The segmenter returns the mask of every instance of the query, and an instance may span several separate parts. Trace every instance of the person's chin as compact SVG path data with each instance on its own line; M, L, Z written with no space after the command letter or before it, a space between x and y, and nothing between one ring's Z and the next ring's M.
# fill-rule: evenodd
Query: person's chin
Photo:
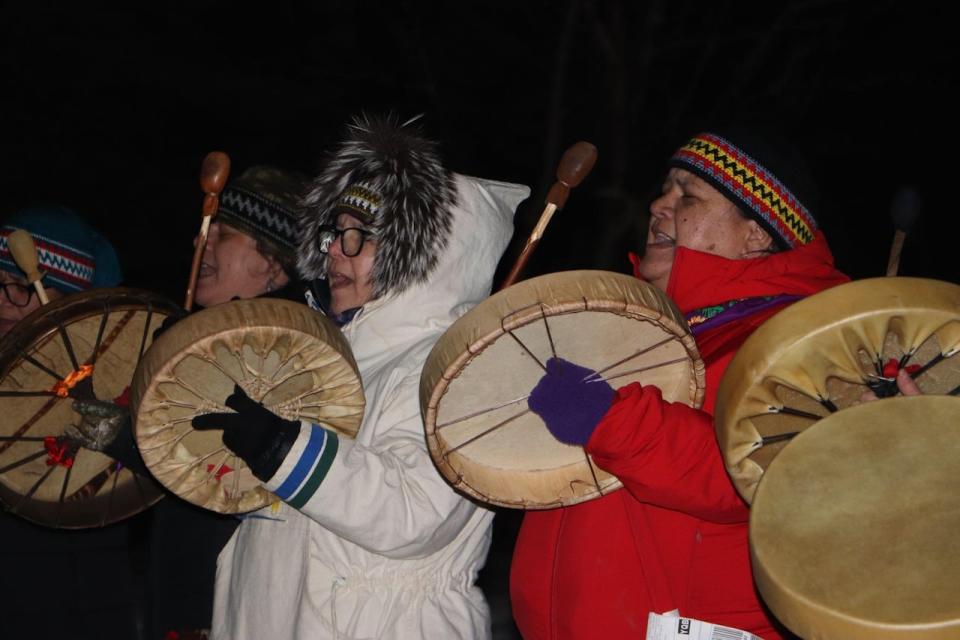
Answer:
M221 298L223 297L215 286L205 286L201 285L198 285L194 296L194 300L196 304L202 307L206 307L213 306L222 302Z
M672 266L674 257L675 249L674 245L648 245L643 256L638 265L638 271L646 278L652 278L664 271L668 271Z
M331 292L330 309L335 315L359 305L354 304L354 299L352 297L337 293L337 290L333 289Z

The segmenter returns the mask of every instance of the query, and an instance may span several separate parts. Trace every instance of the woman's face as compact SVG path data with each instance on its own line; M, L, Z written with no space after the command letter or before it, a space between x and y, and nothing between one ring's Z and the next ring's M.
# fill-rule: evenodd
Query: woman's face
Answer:
M366 236L359 254L351 257L344 255L341 242L342 234L332 242L328 249L327 277L331 294L331 310L337 314L364 305L373 298L373 288L371 278L376 250L376 240ZM336 219L336 228L341 231L350 228L367 229L366 225L356 217L342 212Z
M195 296L196 303L204 307L214 306L238 297L243 299L255 297L267 292L270 288L283 286L287 281L287 277L277 263L259 252L254 238L224 223L214 222L210 227L206 245L203 253Z
M730 259L741 259L752 256L771 247L773 243L769 235L754 221L741 215L735 204L705 181L691 172L673 167L667 175L661 194L651 205L646 251L639 267L639 273L646 280L662 290L666 290L672 270L676 248L684 247Z
M5 270L0 270L0 281L4 286L4 292L0 294L0 336L6 335L18 322L40 306L40 301L32 285L28 285L25 279L15 275ZM61 297L62 293L51 287L46 287L48 298L52 300Z

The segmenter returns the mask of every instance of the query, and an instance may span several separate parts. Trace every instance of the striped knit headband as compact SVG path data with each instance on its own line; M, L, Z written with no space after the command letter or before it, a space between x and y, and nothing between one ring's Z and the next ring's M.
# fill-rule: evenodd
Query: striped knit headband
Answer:
M256 238L260 238L272 243L276 248L292 257L295 252L297 237L296 217L293 210L250 190L234 185L228 185L221 195L218 215L222 221L241 230Z
M703 133L694 137L677 151L668 163L672 166L691 171L719 190L765 228L783 249L790 249L806 244L813 239L817 224L811 213L789 188L762 164L726 139L710 133Z
M73 292L90 289L95 269L95 261L92 255L38 234L32 234L37 249L40 271L45 274L44 283L51 284L64 291ZM18 273L19 269L13 259L9 248L8 237L17 229L6 224L0 231L0 263L6 271Z
M0 269L22 277L22 272L13 259L9 249L8 239L13 231L22 229L30 233L37 248L39 267L45 284L67 294L97 288L117 286L122 281L122 273L116 253L110 242L74 211L58 205L33 206L20 211L6 219L0 230Z

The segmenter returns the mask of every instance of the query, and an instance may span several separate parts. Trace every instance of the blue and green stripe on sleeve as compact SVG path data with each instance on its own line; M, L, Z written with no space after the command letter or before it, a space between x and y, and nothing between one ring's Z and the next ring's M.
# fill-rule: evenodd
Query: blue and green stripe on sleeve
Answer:
M284 501L293 507L299 509L313 496L329 471L334 460L339 446L338 434L313 423L305 448L290 473L273 492Z

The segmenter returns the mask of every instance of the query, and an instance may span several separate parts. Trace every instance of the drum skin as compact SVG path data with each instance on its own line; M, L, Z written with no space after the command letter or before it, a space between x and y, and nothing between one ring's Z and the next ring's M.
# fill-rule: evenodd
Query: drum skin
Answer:
M177 305L155 294L123 287L71 294L41 307L17 324L0 342L0 433L0 497L7 509L35 523L61 528L86 528L103 526L139 513L164 496L161 488L150 477L133 473L102 453L73 446L64 434L65 426L79 424L80 418L71 407L75 398L122 402L142 353L150 346L153 333L168 316L181 313ZM44 451L48 442L68 453L62 462L72 461L72 465L58 464ZM88 375L78 375L84 365L92 365ZM61 384L70 377L76 377L73 386ZM60 384L62 397L51 391Z
M544 373L542 364L554 355L598 371L616 388L634 381L659 386L665 399L700 407L704 394L704 368L682 315L659 290L630 276L602 271L570 271L529 279L496 293L454 323L438 341L426 362L421 379L421 406L430 453L440 472L457 489L488 504L523 509L543 509L570 505L595 498L621 487L619 480L595 466L581 447L564 444L553 438L540 418L528 410L525 400Z
M905 365L923 367L916 375L916 382L926 394L960 394L960 296L960 285L921 278L878 278L846 283L797 302L771 318L749 337L730 364L719 388L715 415L718 438L728 471L741 495L749 502L765 469L792 437L828 415L858 402L862 394L878 382L895 393L895 381L881 379L883 365L893 359Z
M805 639L884 640L898 639L930 640L960 637L960 495L957 472L960 453L960 398L933 395L882 399L843 410L816 423L799 435L774 459L760 481L751 510L750 537L754 575L760 594L779 620Z
M242 513L259 509L278 500L263 487L244 462L223 445L221 431L196 431L189 424L193 416L214 412L231 412L223 404L237 383L251 397L285 419L305 419L353 438L361 424L365 404L361 381L350 348L339 329L323 315L300 303L275 299L236 300L195 313L167 330L144 356L130 391L137 443L147 467L161 483L178 496L207 509L222 513Z

